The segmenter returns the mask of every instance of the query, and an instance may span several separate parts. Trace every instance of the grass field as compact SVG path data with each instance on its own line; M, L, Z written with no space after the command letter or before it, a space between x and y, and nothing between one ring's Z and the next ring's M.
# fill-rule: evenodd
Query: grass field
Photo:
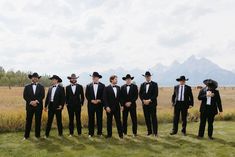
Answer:
M197 139L196 136L199 124L197 122L188 124L188 136L183 136L179 134L175 136L170 136L169 133L171 128L171 124L161 124L159 127L159 131L160 137L157 139L153 137L145 137L145 127L141 126L139 129L139 136L134 139L129 131L129 137L125 137L123 140L119 140L116 134L116 127L114 130L114 138L110 139L106 139L103 137L95 137L91 139L87 139L87 130L83 131L85 132L82 136L68 137L67 134L62 138L58 138L56 130L53 130L51 138L47 139L43 138L39 140L32 138L22 142L23 132L9 133L0 134L0 157L45 157L49 156L54 157L74 157L72 156L81 157L85 156L88 157L126 157L124 156L133 157L205 157L235 157L235 122L223 122L215 122L215 129L214 134L215 140L211 141L205 135L205 138L201 140ZM69 133L67 129L65 133Z
M169 157L225 157L235 157L235 89L232 87L224 88L220 88L224 111L223 117L216 116L214 136L215 140L211 141L206 138L202 140L196 139L199 123L199 114L198 110L200 103L197 99L197 97L199 90L194 87L193 91L195 99L195 107L189 111L188 120L190 122L188 125L188 136L185 137L181 135L172 136L168 135L172 127L172 109L170 99L171 101L172 88L160 88L158 100L159 103L158 108L159 131L160 137L157 139L153 137L145 137L146 131L141 103L138 99L137 108L138 112L139 136L135 138L132 138L131 133L121 141L119 139L115 133L117 128L114 128L114 138L108 139L97 137L90 139L87 138L87 111L86 102L82 110L82 118L83 132L82 136L70 138L67 136L69 130L65 129L63 138L57 137L57 130L53 129L51 138L37 140L33 137L35 132L31 132L31 138L26 141L22 141L25 122L25 103L22 97L23 88L19 87L14 87L10 90L6 87L0 87L0 157L42 157L46 156L79 157L85 156L92 157L106 156L119 157L127 156L142 157L146 156ZM63 112L63 124L66 129L68 125L68 118L67 111L66 108ZM42 135L44 134L44 130L47 117L46 113L43 113L42 126ZM106 129L105 125L106 121L106 117L104 114L104 134L106 134ZM129 132L131 129L129 126Z
M13 87L10 91L8 87L0 87L0 132L19 131L24 130L25 120L25 103L22 97L23 87ZM159 88L158 107L158 119L159 123L172 123L172 116L171 97L173 88ZM215 120L235 121L235 87L227 87L225 88L220 88L220 91L222 99L224 111L224 116L222 117L217 116ZM199 90L193 87L193 91L195 100L195 106L189 112L188 120L195 122L199 121L199 114L198 109L201 103L197 99L198 94ZM142 107L139 98L137 102L138 118L138 123L143 125L145 124ZM88 123L87 121L88 117L87 112L87 106L86 101L82 110L82 125L86 128ZM66 128L68 125L68 116L67 111L65 106L63 113L63 123ZM46 120L48 115L44 112L42 122L42 127L45 127ZM105 118L107 116L104 116L104 127L106 123Z

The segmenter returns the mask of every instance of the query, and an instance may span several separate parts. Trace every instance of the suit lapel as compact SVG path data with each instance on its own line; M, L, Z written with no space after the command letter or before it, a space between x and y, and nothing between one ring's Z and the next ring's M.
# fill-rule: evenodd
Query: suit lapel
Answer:
M148 90L146 93L147 94L148 94L152 87L152 83L150 82ZM148 85L145 85L145 89L146 87ZM145 90L146 92L146 89Z
M113 88L110 84L109 87L112 93L114 98L116 98L115 95Z
M39 91L39 87L40 88L39 84L38 85L37 83L36 88L35 94L36 96Z

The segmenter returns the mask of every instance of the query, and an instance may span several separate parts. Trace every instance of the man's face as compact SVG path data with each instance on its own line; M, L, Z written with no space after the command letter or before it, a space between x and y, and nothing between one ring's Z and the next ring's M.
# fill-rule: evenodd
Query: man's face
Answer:
M36 77L32 77L31 80L33 83L37 83L39 79Z
M92 77L92 81L96 83L100 82L99 81L99 77Z
M117 84L118 82L118 80L116 76L112 81L111 83L113 84Z
M127 83L128 85L132 83L132 80L128 78L129 79L124 80L126 81L126 85Z
M77 79L73 78L71 78L70 81L73 85L74 84L77 82Z
M54 85L58 83L58 80L54 79L51 80L52 85Z
M151 81L151 76L145 76L146 81L149 82Z
M180 85L185 85L185 81L184 80L180 80L182 81L179 81Z

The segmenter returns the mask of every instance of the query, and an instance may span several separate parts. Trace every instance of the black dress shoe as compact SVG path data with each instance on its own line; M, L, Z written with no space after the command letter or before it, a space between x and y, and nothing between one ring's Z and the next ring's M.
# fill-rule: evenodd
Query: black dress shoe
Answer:
M178 133L175 132L171 132L170 135L176 135Z
M119 136L120 139L123 139L123 136Z
M182 131L183 136L186 136L187 135L186 132L184 132Z
M107 135L106 137L107 139L113 137L111 135Z
M204 137L200 136L197 136L197 139L202 139Z
M211 140L213 140L215 139L211 136L209 136L210 141Z
M152 133L148 133L147 136L150 136L151 134Z

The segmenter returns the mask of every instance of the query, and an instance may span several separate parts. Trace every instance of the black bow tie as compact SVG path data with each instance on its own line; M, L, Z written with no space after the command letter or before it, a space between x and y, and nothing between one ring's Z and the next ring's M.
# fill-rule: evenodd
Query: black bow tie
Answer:
M36 83L32 83L32 85L38 85Z
M115 85L111 87L115 88L118 86Z
M126 85L126 87L130 87L132 85Z
M70 85L73 86L77 86L74 84Z
M53 88L57 86L55 85L52 86Z
M149 83L149 82L145 84L147 85L151 84Z
M93 84L97 84L99 83L95 83Z

